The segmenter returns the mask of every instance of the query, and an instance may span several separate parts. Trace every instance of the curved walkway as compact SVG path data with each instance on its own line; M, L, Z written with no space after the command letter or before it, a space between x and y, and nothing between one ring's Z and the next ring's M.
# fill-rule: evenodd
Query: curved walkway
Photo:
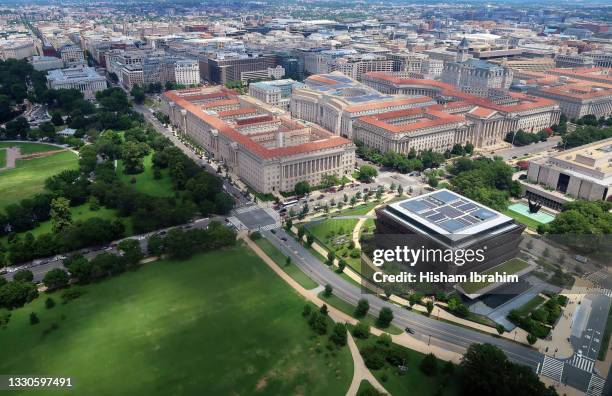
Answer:
M11 169L15 167L16 161L20 156L20 149L17 147L8 147L3 149L6 150L6 163L4 167L0 168L0 171Z
M367 380L371 384L379 391L388 394L386 390L372 374L368 368L367 368L355 342L349 331L347 342L353 359L354 367L354 372L351 384L346 394L348 396L356 396L362 380Z

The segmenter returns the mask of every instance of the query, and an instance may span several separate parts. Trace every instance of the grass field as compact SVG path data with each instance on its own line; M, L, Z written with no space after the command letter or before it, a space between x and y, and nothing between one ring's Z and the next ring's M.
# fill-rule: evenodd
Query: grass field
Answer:
M481 275L491 275L497 273L504 274L502 273L506 272L508 276L514 274L528 267L528 263L518 258L514 258L503 263L497 266L487 270L481 273ZM461 286L466 293L470 294L474 293L491 284L492 282L484 281L486 282L467 282L461 283Z
M0 148L0 168L3 168L5 165L6 167L6 149L2 148Z
M315 288L319 285L310 278L299 268L293 263L286 265L286 256L266 239L262 238L254 241L277 265L292 278L308 291Z
M404 365L407 366L407 370L403 375L399 373L397 367L393 367L387 362L383 368L376 370L371 370L372 374L391 395L435 395L454 396L460 394L457 376L451 374L447 379L441 372L441 368L445 362L438 361L438 371L436 375L430 377L425 375L419 368L420 363L425 355L416 351L404 348L407 353L407 359ZM367 340L354 338L360 350L367 346L376 343L377 337L371 335Z
M20 155L25 155L42 152L60 150L63 148L56 146L42 143L26 142L0 142L0 148L15 147L20 147Z
M539 306L543 303L544 303L546 299L544 297L537 295L519 308L519 309L516 310L523 316L527 315L533 311Z
M349 248L348 247L349 243L352 239L352 233L359 219L336 219L332 218L316 222L311 222L306 225L307 229L312 233L316 240L328 250L333 250L336 254L337 258L343 258L349 266L359 273L361 273L361 261L360 257L351 257ZM345 241L339 244L341 238Z
M29 160L17 160L16 168L5 170L0 172L0 210L12 203L17 203L22 199L30 197L44 190L44 182L47 178L67 169L78 169L78 160L76 155L71 152L67 151L44 157L31 159Z
M168 170L166 169L161 170L162 179L156 180L154 178L154 173L152 163L152 154L151 154L144 158L144 164L145 170L141 173L132 175L123 173L123 165L121 160L118 161L117 172L120 179L125 183L134 187L138 191L156 197L166 197L173 196L174 192L172 182L168 174ZM136 183L132 184L130 182L132 178L136 178Z
M331 306L354 318L354 314L355 306L347 302L332 294L330 297L326 297L322 291L318 295L319 298L324 301ZM402 334L403 330L392 324L387 328L380 328L380 329L385 331L391 334L397 335ZM379 328L378 326L375 325L376 322L376 318L369 314L364 318L357 318L366 323L370 326Z
M508 216L513 218L518 222L522 224L535 231L537 231L538 226L543 223L541 223L521 214L508 209L502 211L502 213Z
M90 218L95 217L106 219L111 221L117 218L117 211L114 209L110 209L103 207L96 211L92 211L89 206L89 204L84 204L76 207L71 207L70 210L72 217L72 221L75 222L78 220L86 220ZM50 219L39 224L39 226L29 231L35 238L43 234L52 232L52 225ZM125 227L125 235L127 236L132 235L133 232L131 218L119 218L122 220ZM0 242L5 242L8 237L4 237L0 238Z
M315 336L302 315L304 301L250 251L243 246L199 255L181 262L164 260L85 288L86 293L76 300L49 310L44 308L45 295L25 307L14 311L9 324L0 337L0 371L4 374L36 373L74 377L75 389L65 394L94 395L243 395L247 394L270 395L334 395L345 394L352 377L352 360L348 348L330 352L325 346L328 339ZM38 314L41 323L33 326L28 323L30 311ZM45 336L41 334L54 323L59 327ZM41 395L64 394L56 391L36 391ZM11 393L15 395L32 393L24 391Z

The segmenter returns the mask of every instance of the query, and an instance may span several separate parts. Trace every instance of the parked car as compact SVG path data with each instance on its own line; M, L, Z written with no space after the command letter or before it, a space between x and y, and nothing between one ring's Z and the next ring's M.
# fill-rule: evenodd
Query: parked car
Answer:
M406 326L405 331L410 334L415 334L415 332L412 328L408 327L407 328Z

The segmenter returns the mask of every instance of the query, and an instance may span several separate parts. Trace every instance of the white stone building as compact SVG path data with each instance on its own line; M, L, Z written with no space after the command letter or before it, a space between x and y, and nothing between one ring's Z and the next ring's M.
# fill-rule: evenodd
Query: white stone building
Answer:
M50 89L77 89L83 93L86 99L93 99L96 92L103 90L107 88L106 78L98 74L94 68L81 65L68 68L47 71L47 83Z

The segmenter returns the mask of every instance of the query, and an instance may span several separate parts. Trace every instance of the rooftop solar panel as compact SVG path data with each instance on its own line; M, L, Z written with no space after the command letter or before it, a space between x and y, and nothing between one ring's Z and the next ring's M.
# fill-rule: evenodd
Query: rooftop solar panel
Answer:
M431 210L420 214L422 216L426 217L434 214L438 212L434 210Z
M496 216L495 213L483 208L481 208L470 214L473 216L479 219L483 220L487 220Z
M403 203L402 202L400 206L412 212L417 213L426 209L430 208L431 206L426 204L423 200L419 201L408 201Z
M470 224L474 224L478 222L479 222L479 220L471 216L466 216L462 218L461 219L469 223Z
M459 196L448 191L440 191L430 195L433 197L443 202L448 203L460 199Z
M463 200L457 200L459 201L452 202L450 205L455 208L460 206L466 204L467 202Z
M439 226L448 231L452 233L453 233L461 229L466 227L466 225L454 219L451 219L438 223Z
M445 214L447 217L454 218L458 217L464 214L460 211L453 208L449 206L444 206L438 209L439 212Z
M462 205L457 207L457 209L462 211L464 212L468 212L478 208L475 204L471 203L466 203L468 204Z
M432 222L436 222L446 218L445 214L437 213L427 217L427 221L428 220Z

